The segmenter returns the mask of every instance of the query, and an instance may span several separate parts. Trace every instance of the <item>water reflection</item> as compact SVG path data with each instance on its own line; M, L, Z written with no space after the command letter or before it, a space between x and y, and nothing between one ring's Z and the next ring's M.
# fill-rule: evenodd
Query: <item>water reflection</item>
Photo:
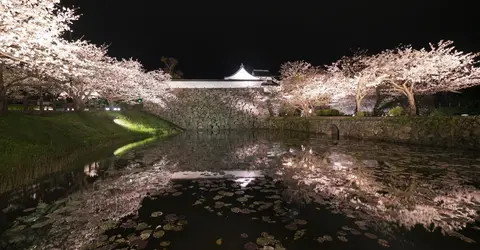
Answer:
M0 248L15 249L37 245L42 249L61 248L80 248L93 242L106 244L104 232L114 230L128 217L132 224L141 222L130 217L141 212L151 199L175 189L175 182L203 179L227 179L246 190L255 190L256 180L260 178L271 178L272 182L262 181L268 190L280 184L283 188L277 191L283 202L298 204L298 208L289 208L290 213L296 214L314 203L317 209L342 216L361 230L365 228L380 232L391 241L405 239L402 232L421 226L428 231L440 230L443 234L453 236L471 244L480 239L478 220L480 204L480 161L475 152L448 151L437 149L357 141L337 141L301 133L289 132L243 131L233 133L223 132L185 133L164 141L150 143L145 147L123 152L121 156L88 164L80 171L52 177L48 185L40 184L12 194L1 201L11 205L3 210L2 224L10 228L1 235ZM175 209L183 210L184 202L180 200L171 204ZM308 219L314 221L319 217L331 216L325 213L317 215L308 214ZM200 191L191 190L191 196L199 195ZM30 197L20 201L14 197ZM321 236L319 242L330 241ZM336 240L344 241L342 233ZM166 206L164 202L159 202L156 206ZM169 193L176 197L178 190ZM63 191L52 192L55 188ZM456 245L457 249L466 248ZM252 192L252 197L259 193Z

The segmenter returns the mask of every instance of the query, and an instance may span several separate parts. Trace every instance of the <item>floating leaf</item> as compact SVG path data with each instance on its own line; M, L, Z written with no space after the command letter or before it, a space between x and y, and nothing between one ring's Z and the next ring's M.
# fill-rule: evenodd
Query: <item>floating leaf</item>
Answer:
M165 224L167 225L164 225L163 229L167 231L174 230L175 226L176 225L169 224Z
M379 238L375 235L371 233L365 232L367 233L364 233L365 236L371 239L375 239Z
M182 226L184 225L187 225L188 223L188 221L186 220L181 220L176 224Z
M307 221L298 219L295 219L294 222L295 224L300 225L306 225L307 223Z
M237 198L237 201L241 202L245 202L249 200L248 199L247 197L239 197L241 198Z
M170 245L170 241L163 241L159 244L161 245L159 246L166 247Z
M242 233L241 236L243 238L248 238L248 234L244 233Z
M383 239L378 239L378 243L383 246L386 247L390 247L389 243L387 243L389 242Z
M333 241L333 238L332 237L328 235L324 235L323 237L324 241Z
M224 195L230 197L234 195L234 193L232 192L225 192Z
M236 191L235 194L240 195L244 194L246 192L242 191Z
M297 240L303 237L306 231L305 229L301 229L303 230L299 230L295 232L294 236L294 240Z
M218 196L213 197L213 200L219 200L223 198L224 197L220 195L216 195Z
M268 245L268 240L264 237L259 237L261 238L257 238L256 243L257 244L261 246L265 246Z
M156 231L153 235L154 238L160 238L164 236L165 235L165 231L161 230L160 231Z
M163 215L163 212L159 211L155 211L157 212L153 212L151 215L151 217L159 217Z
M252 242L247 242L244 246L245 249L248 250L257 250L258 248L257 244L256 244Z
M173 230L174 231L178 232L183 230L183 226L179 225L174 225Z
M343 242L348 242L347 238L344 236L337 236L338 239Z
M346 236L348 234L346 232L342 231L338 231L337 234L342 236Z
M298 229L297 225L293 223L289 223L291 224L287 224L285 227L286 229L291 230L293 231Z
M146 223L142 223L144 222L137 224L136 229L138 231L143 230L149 228L149 225Z
M234 213L240 213L242 210L240 208L234 207L235 208L231 208L231 211Z
M221 239L217 239L216 242L217 245L222 245L222 239L220 238Z
M205 200L204 199L200 199L196 201L192 206L194 206L202 204Z
M142 231L140 237L142 240L148 240L146 239L150 238L150 236L152 232L152 230L144 230L146 231Z

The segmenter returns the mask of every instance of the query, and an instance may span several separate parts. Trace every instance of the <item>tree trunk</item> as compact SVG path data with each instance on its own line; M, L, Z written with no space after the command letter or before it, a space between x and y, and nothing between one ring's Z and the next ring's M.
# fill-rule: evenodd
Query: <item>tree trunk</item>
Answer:
M38 98L39 106L40 114L43 114L44 110L43 95L43 89L41 86L39 89L39 100Z
M376 90L376 99L373 111L373 115L376 116L380 116L380 106L382 103L384 98L382 96L381 91L379 87L377 87Z
M76 112L83 112L85 109L85 104L81 98L79 97L75 97L73 98L74 104L74 108Z
M3 70L4 66L3 63L0 63L0 115L4 115L8 112L8 108L6 90L7 92L6 86L4 86Z
M24 93L23 100L23 109L24 113L26 113L30 110L28 110L29 106L29 102L28 97L29 97L27 93Z
M417 110L416 106L415 97L413 93L409 91L406 91L406 95L408 99L408 103L407 114L410 116L416 116L417 114Z
M52 96L52 100L51 100L53 111L56 111L56 98L57 98L55 94Z
M7 114L8 110L8 105L7 101L6 88L1 88L0 91L0 115L4 115Z
M361 105L363 98L358 96L357 95L355 99L356 103L355 112L356 115L360 113L358 112L361 112Z

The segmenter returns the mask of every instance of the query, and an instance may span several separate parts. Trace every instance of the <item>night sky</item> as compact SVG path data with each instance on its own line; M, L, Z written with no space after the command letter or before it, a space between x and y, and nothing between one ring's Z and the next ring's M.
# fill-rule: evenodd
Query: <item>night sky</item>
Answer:
M178 68L185 73L184 78L201 78L216 79L233 74L243 62L248 69L268 69L273 73L277 73L281 63L291 60L305 60L317 65L328 64L357 48L367 49L371 52L377 52L383 49L392 48L401 43L417 46L427 46L429 41L436 42L441 39L454 40L457 48L466 51L480 51L480 23L476 17L475 0L459 0L455 1L407 0L378 0L292 1L217 1L209 3L208 1L108 0L63 0L64 4L77 7L82 17L74 25L71 37L84 39L96 44L109 44L109 55L121 58L137 58L148 70L162 67L160 58L164 56L177 58L179 62Z

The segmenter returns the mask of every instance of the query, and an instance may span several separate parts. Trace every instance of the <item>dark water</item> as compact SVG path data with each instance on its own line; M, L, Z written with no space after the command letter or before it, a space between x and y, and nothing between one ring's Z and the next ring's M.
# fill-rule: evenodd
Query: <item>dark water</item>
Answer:
M121 156L112 156L87 165L82 169L52 175L36 184L20 188L0 195L1 220L0 233L0 249L277 249L478 249L480 238L480 155L476 152L405 146L374 142L352 141L333 141L323 137L295 132L236 131L209 133L185 133L165 141L154 142L131 149Z

